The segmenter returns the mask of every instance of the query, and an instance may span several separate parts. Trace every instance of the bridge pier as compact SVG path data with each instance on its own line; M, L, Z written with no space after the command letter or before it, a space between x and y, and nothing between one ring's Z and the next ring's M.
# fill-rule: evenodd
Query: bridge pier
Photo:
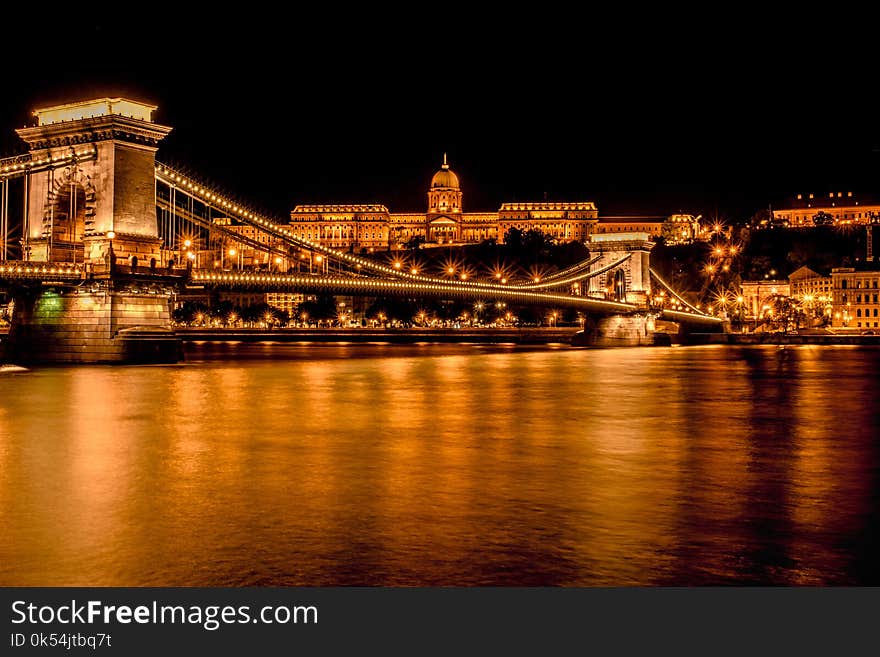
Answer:
M655 337L655 321L653 315L614 315L586 321L584 329L576 333L571 341L574 346L613 347L649 346L668 344L668 340L664 342Z
M113 284L107 281L99 289L39 288L23 288L13 293L14 302L6 358L12 362L25 364L38 363L174 363L182 358L181 342L170 328L169 291L134 291L130 289L114 289Z

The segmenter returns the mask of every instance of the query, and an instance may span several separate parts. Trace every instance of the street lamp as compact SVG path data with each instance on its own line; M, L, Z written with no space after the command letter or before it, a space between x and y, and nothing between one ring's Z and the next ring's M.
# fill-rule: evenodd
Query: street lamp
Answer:
M113 240L116 236L115 232L111 230L106 233L106 235L109 240L109 248L108 255L110 270L114 267L116 258L113 249Z

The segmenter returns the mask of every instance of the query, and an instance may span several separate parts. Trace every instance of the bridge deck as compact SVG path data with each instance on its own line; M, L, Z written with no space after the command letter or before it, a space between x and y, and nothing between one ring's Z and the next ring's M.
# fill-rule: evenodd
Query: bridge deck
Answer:
M531 305L560 308L573 308L591 314L610 315L655 312L651 309L632 304L574 295L534 291L488 283L482 284L458 285L452 282L440 283L353 277L235 272L231 273L208 270L179 271L151 270L146 267L139 267L135 270L123 265L116 265L112 276L114 280L151 280L157 282L182 284L186 281L194 285L256 291L284 291L319 294L369 296L419 297L476 301L487 300L500 300L520 305ZM0 264L0 281L19 282L30 281L48 283L73 283L84 280L104 280L111 277L103 268L88 268L81 264L7 261ZM660 318L675 322L711 326L722 326L722 319L705 315L671 310L661 310Z
M287 275L232 273L214 273L194 271L190 282L212 286L267 291L285 291L324 294L368 296L422 297L448 299L461 299L473 301L496 299L523 305L538 305L550 307L569 307L604 314L627 314L641 310L637 305L569 295L534 292L501 286L458 286L451 283L446 284L334 276Z

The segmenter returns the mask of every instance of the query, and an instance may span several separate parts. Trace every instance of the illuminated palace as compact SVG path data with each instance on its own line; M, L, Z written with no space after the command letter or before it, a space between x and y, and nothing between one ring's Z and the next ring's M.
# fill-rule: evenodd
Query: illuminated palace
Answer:
M463 194L458 176L451 169L444 154L442 167L432 176L427 193L426 212L392 213L382 204L324 205L297 205L290 214L289 230L299 237L332 248L362 252L389 249L423 240L427 246L473 243L489 239L503 241L508 230L515 228L526 231L535 229L560 242L586 241L592 233L619 232L646 232L657 236L661 224L654 221L601 221L595 203L589 201L567 202L519 202L503 203L497 212L465 212L463 208ZM237 227L238 230L247 231L249 227Z
M812 193L805 196L799 193L788 209L773 210L774 221L784 226L797 227L811 227L824 224L832 225L863 224L877 223L880 219L880 205L855 198L852 192L830 192L826 198L820 195L817 199Z

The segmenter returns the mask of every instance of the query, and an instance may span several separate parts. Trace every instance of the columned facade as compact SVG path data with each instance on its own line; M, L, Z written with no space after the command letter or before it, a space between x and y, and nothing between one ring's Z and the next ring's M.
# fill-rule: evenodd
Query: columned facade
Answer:
M298 205L291 211L289 229L298 236L332 248L361 252L402 247L420 241L432 246L478 243L488 239L504 240L508 230L538 230L557 241L586 241L595 229L598 221L598 212L594 202L555 202L551 201L504 203L496 212L465 212L460 178L451 168L445 153L441 167L431 178L427 192L426 212L393 213L381 204L342 205L338 204Z

